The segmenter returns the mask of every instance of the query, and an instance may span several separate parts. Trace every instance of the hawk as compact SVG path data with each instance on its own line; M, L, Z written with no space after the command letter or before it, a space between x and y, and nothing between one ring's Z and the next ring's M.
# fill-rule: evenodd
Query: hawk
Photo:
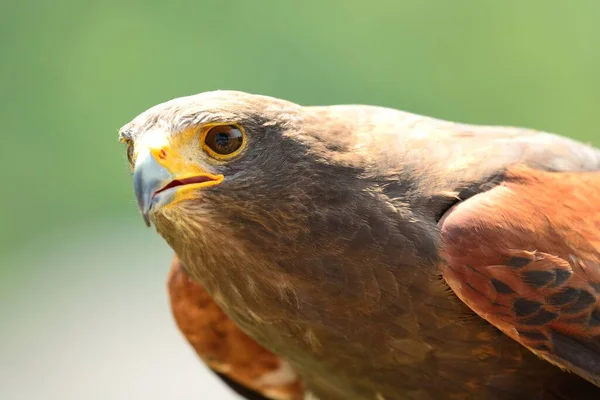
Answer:
M228 380L273 399L317 398L321 400L470 399L600 399L600 150L553 134L526 129L458 124L382 107L351 105L305 107L280 99L233 91L214 91L168 101L143 112L119 131L132 167L135 195L144 220L155 228L177 255L170 285L173 309L180 328L203 359Z

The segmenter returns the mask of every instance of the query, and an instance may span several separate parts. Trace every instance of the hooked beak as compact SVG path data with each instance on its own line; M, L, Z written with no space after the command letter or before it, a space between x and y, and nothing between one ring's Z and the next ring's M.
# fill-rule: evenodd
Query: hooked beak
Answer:
M144 150L137 155L133 175L134 189L138 206L148 227L150 226L150 217L153 212L165 206L187 199L193 198L192 189L203 188L220 184L225 176L211 174L204 171L196 165L185 162L179 159L169 159L169 153L164 149L156 151L150 150Z

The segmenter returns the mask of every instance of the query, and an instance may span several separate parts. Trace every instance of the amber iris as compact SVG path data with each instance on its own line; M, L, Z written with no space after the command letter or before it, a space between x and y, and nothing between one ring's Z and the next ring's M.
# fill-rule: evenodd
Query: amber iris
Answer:
M240 129L234 126L216 126L209 129L209 130L204 137L204 143L207 148L218 156L225 156L233 154L242 147L244 138L243 134Z

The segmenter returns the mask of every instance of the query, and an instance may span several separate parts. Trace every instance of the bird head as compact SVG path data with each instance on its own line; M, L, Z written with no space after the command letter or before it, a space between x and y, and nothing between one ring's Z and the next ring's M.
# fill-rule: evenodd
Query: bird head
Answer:
M195 203L199 209L211 205L202 197L209 192L227 193L227 189L246 181L255 181L258 165L268 163L278 149L273 142L281 142L281 127L278 122L266 117L263 109L276 104L267 104L261 99L230 92L214 92L178 99L155 106L140 115L120 130L120 140L127 144L127 153L133 172L134 187L138 205L148 226L155 216L186 202Z
M233 91L216 91L175 99L153 107L139 115L121 129L120 138L125 143L133 174L133 185L139 208L147 224L151 224L177 254L191 277L200 282L245 330L250 331L253 323L244 320L250 313L234 311L250 307L259 318L283 318L289 310L281 306L280 298L295 307L293 299L305 297L316 314L331 308L330 298L341 295L340 310L354 304L366 307L377 302L377 296L370 298L368 282L373 282L373 270L387 271L388 266L407 271L403 279L410 281L419 264L429 268L437 259L436 210L447 203L424 199L423 192L436 189L420 170L403 162L406 149L422 148L421 131L399 135L397 125L404 117L412 127L415 116L385 109L362 106L303 107L283 100Z
M320 221L325 209L340 206L338 219L351 214L342 210L360 190L349 190L348 180L357 178L356 168L330 155L343 148L343 134L338 149L327 149L319 139L319 130L325 122L314 123L310 114L296 104L273 98L232 91L216 91L176 99L153 107L138 116L120 130L120 138L127 146L127 152L133 173L133 182L138 205L147 225L153 224L172 246L174 241L187 239L197 244L200 237L224 240L233 243L232 236L239 236L245 241L260 242L262 250L277 243L281 246L292 243L302 234L323 223L333 227L336 221ZM319 229L319 233L326 234L327 229ZM331 134L336 129L325 129Z

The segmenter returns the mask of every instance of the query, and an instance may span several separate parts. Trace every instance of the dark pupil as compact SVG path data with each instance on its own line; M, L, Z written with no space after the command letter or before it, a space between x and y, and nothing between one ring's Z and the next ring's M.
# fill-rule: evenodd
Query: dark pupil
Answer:
M233 153L241 147L243 139L242 133L236 127L225 127L227 128L218 127L207 135L206 143L212 150L218 154L225 155Z
M227 150L227 148L229 144L229 135L226 133L218 133L216 136L215 141L217 146L221 148L223 150Z

